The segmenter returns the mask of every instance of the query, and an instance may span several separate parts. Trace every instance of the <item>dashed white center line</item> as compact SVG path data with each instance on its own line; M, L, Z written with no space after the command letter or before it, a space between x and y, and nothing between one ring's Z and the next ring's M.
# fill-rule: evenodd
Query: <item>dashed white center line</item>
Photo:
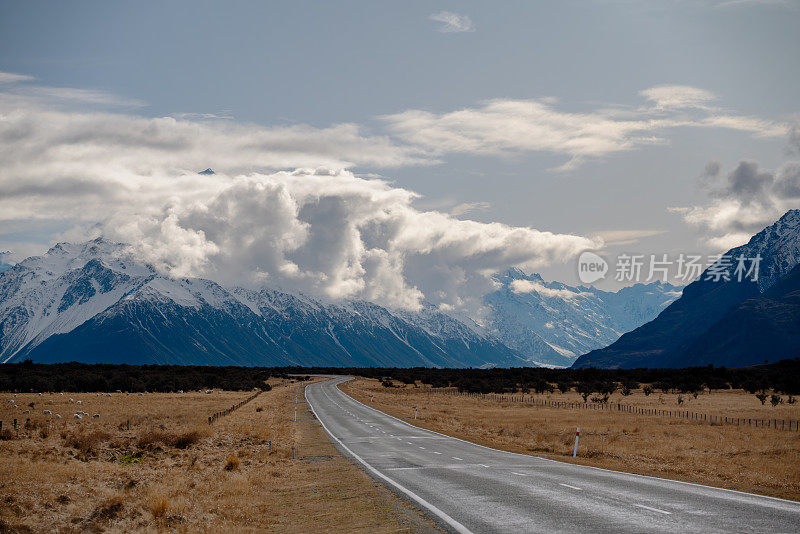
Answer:
M425 447L419 446L420 449L425 450Z
M433 451L433 454L441 455L443 453L439 452Z
M406 442L407 444L412 445L414 444L411 442Z
M561 483L559 485L576 490L581 490L581 488L567 484Z
M527 474L516 472L511 472L511 474L512 474L520 476L528 476Z
M643 505L635 504L634 505L634 506L651 511L667 515L671 515L671 512L666 511L659 509Z
M485 464L477 464L485 468L488 468L491 467Z
M452 459L460 461L463 461L463 459L458 457L452 457Z

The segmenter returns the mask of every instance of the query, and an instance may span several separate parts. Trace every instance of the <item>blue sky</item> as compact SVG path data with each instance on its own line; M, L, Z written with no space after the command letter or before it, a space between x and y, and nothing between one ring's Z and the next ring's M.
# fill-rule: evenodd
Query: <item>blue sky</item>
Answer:
M755 199L741 197L730 184L742 177L741 161L753 161L778 184L793 180L792 129L798 117L797 88L800 81L800 1L602 1L575 2L144 2L0 2L0 71L7 73L0 113L34 113L44 125L56 109L66 131L91 113L110 113L117 117L102 124L168 117L214 130L240 128L289 129L292 133L272 160L238 149L223 154L206 148L207 164L194 151L185 163L230 174L337 164L370 179L378 177L419 195L409 205L460 219L604 240L606 253L719 252L799 203L777 185ZM5 199L12 203L0 231L0 249L29 254L57 239L77 237L96 220L108 229L109 214L93 208L104 202L103 194L79 195L80 187L41 178L59 164L22 161L9 150L0 186L42 179L35 193L8 189ZM546 255L554 261L521 261L551 278L574 281L574 266L564 255ZM153 154L120 142L117 149L131 154L108 168L109 175L125 167L139 177L134 154L151 164ZM98 172L99 161L80 160L70 154L70 172ZM179 144L166 133L158 157ZM182 152L176 149L168 167L173 173Z

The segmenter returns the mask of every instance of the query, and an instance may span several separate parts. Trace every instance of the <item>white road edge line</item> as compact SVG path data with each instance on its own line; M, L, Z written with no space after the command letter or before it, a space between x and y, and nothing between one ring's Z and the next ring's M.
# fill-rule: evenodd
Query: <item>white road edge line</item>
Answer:
M453 456L452 459L460 461L463 461L463 459L458 457Z
M516 472L511 472L511 474L512 474L520 476L528 476L527 474Z
M333 434L319 417L314 408L308 400L307 391L307 385L304 389L304 395L309 406L317 419L326 432L346 451L368 469L373 474L390 484L428 510L438 517L458 532L464 534L473 534L470 530L447 514L412 491L380 472L346 446L342 441Z
M581 491L582 491L582 489L578 487L567 484L561 483L559 483L559 485L576 490Z
M662 514L671 515L671 512L670 512L647 506L638 504L634 504L633 506Z
M580 464L571 463L539 456L516 453L490 447L414 425L406 421L366 405L336 387L341 394L364 407L379 413L417 430L434 434L496 452L517 456L521 456L530 459L536 459L566 465L636 477L704 488L775 501L796 505L797 501L753 493L690 482L622 471ZM355 380L354 376L338 375L343 377L347 376L348 380Z

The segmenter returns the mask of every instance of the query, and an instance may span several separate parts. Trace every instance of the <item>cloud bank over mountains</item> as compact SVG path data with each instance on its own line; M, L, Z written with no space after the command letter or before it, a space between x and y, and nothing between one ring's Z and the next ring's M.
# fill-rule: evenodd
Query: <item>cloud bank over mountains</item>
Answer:
M362 298L391 306L415 309L424 298L447 309L469 307L492 288L491 273L514 266L532 270L571 259L581 251L602 246L602 240L466 219L466 215L482 206L463 204L450 213L414 208L415 193L383 179L358 176L352 169L381 169L434 164L453 153L502 154L522 151L560 153L569 159L564 168L573 167L589 159L666 141L665 131L676 126L735 128L757 136L785 136L786 125L724 112L711 106L713 93L685 86L665 86L641 92L646 103L638 108L599 109L582 113L560 111L554 99L490 101L474 108L442 113L411 110L379 118L386 131L375 134L356 124L335 124L323 129L307 125L268 127L201 115L149 118L119 109L141 103L101 92L43 87L26 75L0 73L0 224L19 228L55 220L67 229L60 238L72 241L102 235L133 245L144 259L173 276L200 276L237 285L267 284L330 298ZM780 172L750 204L767 205L777 195L795 194L797 168ZM686 216L711 226L727 213L722 207L686 211ZM720 190L719 205L738 194L738 186ZM216 175L198 175L197 171L211 167Z

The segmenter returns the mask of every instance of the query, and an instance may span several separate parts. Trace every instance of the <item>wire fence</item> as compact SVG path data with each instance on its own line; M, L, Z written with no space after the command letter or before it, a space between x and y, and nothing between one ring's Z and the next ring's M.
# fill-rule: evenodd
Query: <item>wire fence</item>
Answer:
M800 431L800 420L750 418L726 416L683 410L670 410L637 406L620 403L601 402L597 403L588 403L557 401L537 398L531 395L521 394L515 394L511 395L490 393L464 392L432 388L427 388L429 392L451 396L461 396L507 402L514 402L552 408L593 410L598 411L612 411L640 415L669 417L683 419L717 425L723 424L792 431Z
M211 424L220 418L230 414L242 407L256 398L264 391L260 390L248 398L233 405L229 408L215 413L208 417L208 424Z

